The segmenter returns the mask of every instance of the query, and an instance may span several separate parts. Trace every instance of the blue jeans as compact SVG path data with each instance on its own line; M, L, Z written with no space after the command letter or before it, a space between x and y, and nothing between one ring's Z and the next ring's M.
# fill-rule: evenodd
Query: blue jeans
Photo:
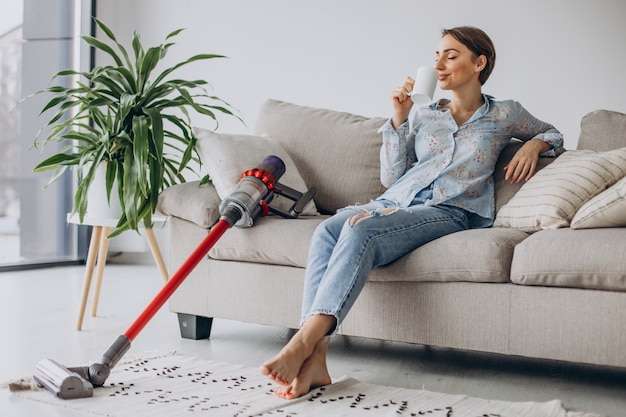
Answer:
M302 310L302 323L310 316L319 314L332 315L336 318L338 326L353 305L364 286L372 269L392 262L421 246L440 237L470 228L466 210L448 206L425 206L418 196L411 207L403 208L395 208L394 204L388 201L373 201L368 204L346 208L341 210L318 226L311 240L306 272ZM363 215L359 221L349 220L356 215Z

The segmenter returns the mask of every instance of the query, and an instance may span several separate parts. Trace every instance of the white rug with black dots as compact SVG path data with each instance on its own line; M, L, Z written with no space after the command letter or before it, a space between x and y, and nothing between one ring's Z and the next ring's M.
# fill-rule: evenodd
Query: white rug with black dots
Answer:
M147 354L115 367L104 386L94 390L94 396L90 398L61 401L46 391L36 390L17 391L13 393L25 398L96 415L117 417L206 416L282 416L362 416L495 417L596 417L596 415L564 410L559 400L544 402L506 402L426 391L368 384L346 376L330 385L314 390L304 397L291 401L280 399L273 394L274 383L252 368L173 354L167 355Z

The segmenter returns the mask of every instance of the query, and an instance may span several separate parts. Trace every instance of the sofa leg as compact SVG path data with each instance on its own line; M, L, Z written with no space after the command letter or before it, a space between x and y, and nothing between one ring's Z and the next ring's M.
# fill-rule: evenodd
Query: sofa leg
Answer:
M213 318L210 318L188 314L181 313L177 313L181 335L182 338L191 339L193 340L208 339L210 336Z

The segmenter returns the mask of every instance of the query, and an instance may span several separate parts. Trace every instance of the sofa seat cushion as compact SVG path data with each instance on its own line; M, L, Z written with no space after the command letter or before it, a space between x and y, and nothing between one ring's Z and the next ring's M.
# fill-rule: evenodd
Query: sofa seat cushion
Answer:
M564 228L562 229L540 231L527 238L516 247L511 268L511 281L516 284L527 285L579 288L617 291L626 291L626 259L624 252L626 237L626 228L583 229L577 230Z
M528 234L517 229L488 228L469 230L451 234L435 240L421 247L391 264L376 269L371 273L370 281L397 281L452 282L457 281L503 283L509 281L511 262L515 246L526 238Z
M226 232L209 252L209 257L218 260L237 261L298 267L305 268L307 259L309 242L315 229L327 216L301 216L297 219L291 220L276 216L268 216L257 221L253 227L247 228L233 227Z
M492 228L469 230L453 234L433 241L391 264L375 269L369 278L374 281L444 281L509 282L510 267L514 246L529 235L516 229ZM305 268L307 259L309 242L316 227L326 216L306 216L295 220L287 220L279 218L267 218L260 220L253 228L233 228L223 235L209 253L210 258L221 260L263 263Z

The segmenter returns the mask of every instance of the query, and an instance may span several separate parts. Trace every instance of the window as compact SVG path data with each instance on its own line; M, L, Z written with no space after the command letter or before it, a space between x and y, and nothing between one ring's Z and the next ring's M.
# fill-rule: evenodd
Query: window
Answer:
M3 14L0 23L0 264L15 262L20 259L19 244L19 217L20 213L19 194L20 116L16 104L20 98L21 68L21 53L22 31L21 0L9 4L8 12Z
M48 119L38 116L46 97L30 98L18 104L19 100L47 86L53 74L61 70L78 66L77 41L83 13L88 7L83 7L84 0L3 0L3 9L0 19L0 229L0 269L38 266L64 262L76 262L81 246L77 227L66 224L66 214L71 210L72 180L69 175L44 190L49 179L49 175L31 172L44 155L32 148L36 135Z

